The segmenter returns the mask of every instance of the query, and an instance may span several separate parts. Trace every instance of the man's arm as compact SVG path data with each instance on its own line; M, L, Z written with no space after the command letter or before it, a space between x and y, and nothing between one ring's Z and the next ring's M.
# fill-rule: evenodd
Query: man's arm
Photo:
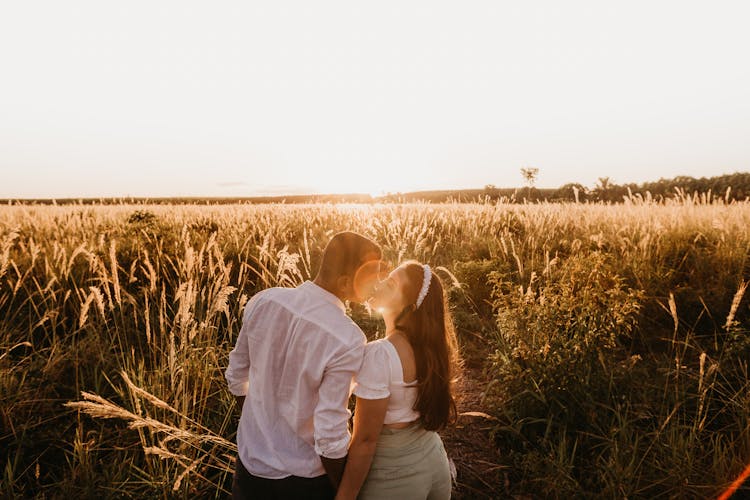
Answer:
M352 379L361 365L365 345L361 344L350 348L334 357L326 368L319 390L318 401L314 413L314 431L315 449L334 487L338 487L343 473L350 439L348 424L351 414L347 407L348 403Z
M243 322L234 348L229 355L229 364L225 372L225 377L227 381L229 390L236 398L240 413L244 404L245 397L247 393L249 382L250 356L248 347L247 332L250 326L252 305L256 302L257 295L248 302L245 308L243 315Z
M243 327L240 331L235 347L229 354L229 363L225 372L225 376L230 393L237 397L241 409L244 402L244 398L247 393L249 382L249 373L250 363L247 338ZM239 398L243 398L241 402Z

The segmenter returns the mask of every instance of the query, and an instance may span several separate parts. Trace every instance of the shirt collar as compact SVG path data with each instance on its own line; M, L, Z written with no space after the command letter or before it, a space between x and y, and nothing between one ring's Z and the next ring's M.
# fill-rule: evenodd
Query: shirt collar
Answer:
M298 287L301 289L307 290L312 293L324 300L331 303L339 308L342 312L346 313L346 306L338 297L311 281L306 281Z

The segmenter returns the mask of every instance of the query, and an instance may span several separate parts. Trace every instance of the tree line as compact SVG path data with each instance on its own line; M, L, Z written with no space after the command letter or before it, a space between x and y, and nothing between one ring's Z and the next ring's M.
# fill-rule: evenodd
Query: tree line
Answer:
M521 173L526 184L524 188L503 189L490 185L485 186L483 194L491 199L507 199L511 201L584 201L617 203L634 196L649 197L657 201L667 199L690 196L697 194L733 201L743 201L750 198L750 173L736 173L718 176L696 178L688 176L678 176L671 179L663 178L653 182L616 184L608 177L600 177L594 187L589 188L579 183L568 183L556 189L538 189L534 186L538 170L522 169Z
M696 178L688 176L678 176L671 179L661 179L652 182L621 184L612 183L608 177L601 177L594 188L589 190L580 185L572 184L567 184L556 190L552 198L560 200L571 201L575 199L576 188L580 200L587 200L609 202L620 202L632 195L650 196L657 200L688 196L696 194L705 194L717 198L724 198L728 201L742 201L750 198L750 173L738 173L718 176Z
M695 178L688 176L680 176L670 179L663 178L653 182L618 184L611 181L609 177L600 177L595 186L590 188L578 183L568 183L558 188L535 188L539 168L521 168L521 175L526 187L499 188L491 184L476 189L423 191L403 193L391 193L375 197L368 194L288 195L282 196L232 197L144 198L126 197L122 198L54 199L10 199L0 200L0 204L90 204L94 205L123 204L224 204L247 203L253 204L274 203L392 203L421 201L437 203L446 202L475 202L479 200L514 202L540 201L559 202L597 202L620 203L631 196L640 196L658 201L666 199L709 194L711 199L722 198L728 201L742 201L750 199L750 172L728 174L719 176Z

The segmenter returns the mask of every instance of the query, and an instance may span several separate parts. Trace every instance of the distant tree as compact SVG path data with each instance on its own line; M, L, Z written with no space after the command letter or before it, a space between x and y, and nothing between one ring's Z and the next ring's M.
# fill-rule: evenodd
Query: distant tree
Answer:
M530 187L534 186L539 172L539 168L529 167L525 167L520 169L520 171L525 183Z
M534 188L538 175L540 169L533 167L524 167L520 169L520 171L522 176L527 187L527 198L530 198L532 188Z

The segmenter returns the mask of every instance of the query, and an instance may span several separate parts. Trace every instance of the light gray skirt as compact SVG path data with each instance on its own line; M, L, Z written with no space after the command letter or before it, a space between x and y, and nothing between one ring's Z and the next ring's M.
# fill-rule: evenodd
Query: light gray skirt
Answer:
M451 498L451 475L447 455L439 435L435 432L426 430L417 422L403 429L383 428L377 442L376 450L370 470L358 497L365 500L384 499L402 499L406 500L417 499L441 500Z

